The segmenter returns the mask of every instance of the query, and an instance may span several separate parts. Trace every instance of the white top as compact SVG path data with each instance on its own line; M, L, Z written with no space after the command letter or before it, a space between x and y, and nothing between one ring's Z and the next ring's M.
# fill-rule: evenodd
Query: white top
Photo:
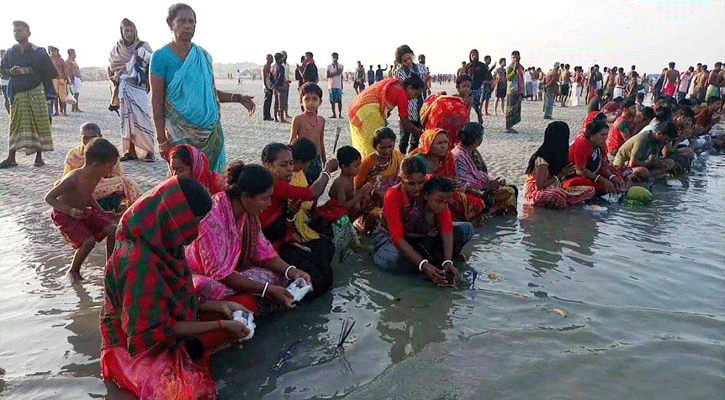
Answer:
M331 73L335 72L336 68L331 64L327 66L328 84L328 88L333 89L333 88L338 89L342 89L342 79L343 75L341 74L337 75L333 77L329 77ZM340 71L340 72L344 71L344 66L338 62L337 67Z
M291 82L293 79L293 73L294 69L286 62L284 63L285 73L285 77L287 82Z

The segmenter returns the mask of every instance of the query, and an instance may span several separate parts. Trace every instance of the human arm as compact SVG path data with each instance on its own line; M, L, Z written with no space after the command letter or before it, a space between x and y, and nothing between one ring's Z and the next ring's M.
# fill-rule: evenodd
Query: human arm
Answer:
M460 275L458 270L454 265L452 261L453 253L453 226L452 215L448 206L446 206L441 212L436 215L440 228L440 234L443 245L443 257L444 261L439 268L445 272L443 284L454 285L459 282Z
M423 131L412 123L407 116L404 117L402 116L399 117L401 125L405 128L405 130L414 134L417 136L421 135Z
M165 78L161 76L151 73L149 79L149 83L151 95L151 101L152 115L156 132L161 157L168 160L168 153L172 147L166 135L165 128L165 112L164 108L165 88Z
M255 112L256 106L252 100L253 96L244 95L237 93L224 92L217 89L216 93L220 103L224 103L237 102L247 109L250 116Z
M252 311L246 308L242 305L236 302L231 301L215 300L208 300L199 304L198 310L201 311L213 312L224 315L229 319L233 319L233 312L240 310L246 311L252 313Z
M222 328L233 332L237 338L245 338L251 331L242 323L232 319L227 320L202 321L196 321L192 322L188 321L179 321L174 324L172 330L174 335L180 337L195 337L207 332Z
M239 293L253 293L261 296L264 292L265 297L268 295L277 302L284 305L288 308L293 308L294 306L292 302L293 296L284 288L280 286L266 284L249 279L234 271L226 277L220 280L221 283Z
M72 172L56 186L51 189L45 196L44 200L55 209L65 214L77 219L82 219L86 218L86 211L78 209L63 203L57 198L64 194L65 194L72 190L74 190L77 184L76 175Z
M325 126L326 122L324 118L319 117L322 118L322 122L320 130L320 137L319 141L321 150L320 153L322 160L323 163L326 163L327 161L325 145L324 136L325 130Z
M324 191L330 179L330 174L338 169L338 161L334 158L332 158L326 162L323 171L315 182L311 185L309 187L312 193L312 197L315 198L319 197Z

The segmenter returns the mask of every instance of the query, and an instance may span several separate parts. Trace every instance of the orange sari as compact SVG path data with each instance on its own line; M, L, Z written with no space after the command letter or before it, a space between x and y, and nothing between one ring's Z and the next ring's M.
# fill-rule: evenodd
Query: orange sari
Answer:
M478 220L485 210L485 204L482 199L468 193L459 185L455 189L453 201L449 206L454 219L458 221L468 221L470 222ZM450 153L447 153L445 158L441 162L437 170L431 171L427 156L430 152L432 144L439 135L447 133L441 129L434 130L430 129L423 132L420 138L420 142L419 147L411 152L411 156L420 158L425 161L429 168L428 172L432 174L446 177L456 182L456 177L454 160Z
M459 141L458 134L470 120L469 111L467 107L461 98L448 95L436 94L427 98L422 107L420 113L421 123L428 129L441 129L445 130L449 140L448 146L450 151Z

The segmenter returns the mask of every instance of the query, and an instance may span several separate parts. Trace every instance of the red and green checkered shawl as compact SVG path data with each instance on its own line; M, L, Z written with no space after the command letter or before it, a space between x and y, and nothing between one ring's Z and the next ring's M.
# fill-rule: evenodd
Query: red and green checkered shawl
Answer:
M123 215L116 233L116 249L106 265L104 303L100 318L100 328L104 348L125 345L132 356L161 343L171 347L177 340L172 329L177 321L192 321L196 319L197 303L194 296L191 273L185 260L183 246L191 242L198 234L198 221L194 216L175 176L165 181L139 200Z

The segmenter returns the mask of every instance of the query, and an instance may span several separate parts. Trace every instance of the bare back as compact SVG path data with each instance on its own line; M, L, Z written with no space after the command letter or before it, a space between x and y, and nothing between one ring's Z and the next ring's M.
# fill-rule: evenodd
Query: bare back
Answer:
M69 172L63 180L56 187L52 189L50 193L57 190L57 199L60 203L76 209L83 210L93 205L93 201L92 194L101 179L100 177L95 179L91 178L89 173L82 168Z

